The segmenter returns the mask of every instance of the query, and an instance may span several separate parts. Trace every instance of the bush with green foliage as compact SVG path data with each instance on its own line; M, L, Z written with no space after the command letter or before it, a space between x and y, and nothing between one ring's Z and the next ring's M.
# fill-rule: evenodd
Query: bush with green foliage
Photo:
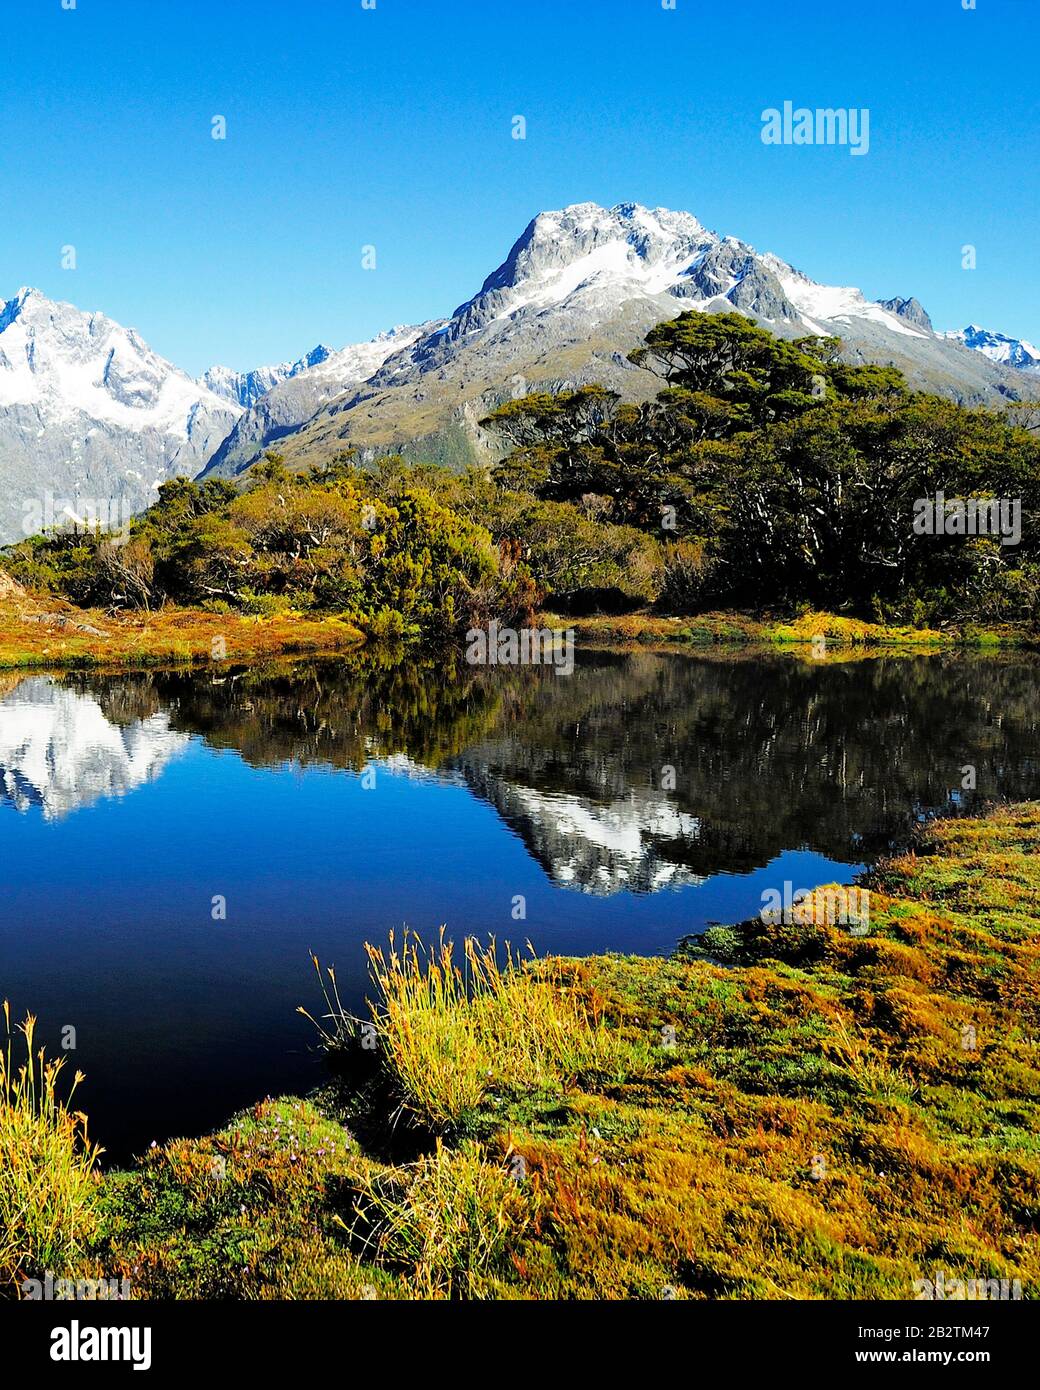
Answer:
M527 488L542 502L577 506L590 497L602 498L602 526L636 526L661 545L660 607L671 612L694 612L713 607L792 610L801 604L884 619L1037 622L1040 555L1035 524L1040 504L1040 444L1026 412L967 409L949 400L911 390L895 368L839 362L840 341L828 338L779 339L741 316L688 313L654 328L630 359L661 376L665 388L650 402L633 406L597 386L509 401L484 422L513 447L496 472L503 489ZM914 530L914 503L942 492L948 499L996 497L1021 500L1022 541L1004 547L999 538L919 535Z
M168 601L269 616L298 611L336 612L383 635L437 637L451 635L493 617L520 622L529 614L536 591L527 569L499 551L487 529L453 512L420 486L405 486L389 501L364 490L364 475L346 466L302 475L290 474L276 456L269 456L242 492L228 483L179 480L163 485L158 502L131 525L128 535L60 533L23 542L7 551L7 567L18 580L57 591L76 602L114 609L155 607Z

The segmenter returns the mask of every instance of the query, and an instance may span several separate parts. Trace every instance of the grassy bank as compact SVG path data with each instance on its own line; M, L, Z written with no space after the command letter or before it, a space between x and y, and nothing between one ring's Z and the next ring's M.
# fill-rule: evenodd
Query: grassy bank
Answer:
M685 617L663 616L644 611L616 616L568 617L550 613L542 614L541 623L552 628L573 628L581 645L607 647L654 646L693 649L722 645L764 645L784 649L820 648L820 637L824 638L823 651L900 651L921 652L962 649L977 650L1040 647L1040 635L1024 627L967 625L939 628L884 625L822 612L809 611L789 620L755 617L737 612L714 612Z
M281 655L329 655L356 649L365 636L351 623L332 616L216 614L169 604L158 612L113 614L78 608L64 601L21 593L16 596L0 594L0 669L112 667L137 668L218 661L253 662ZM618 648L650 646L677 649L759 645L796 652L820 650L818 638L825 637L824 654L893 651L927 652L962 648L995 650L1040 645L1032 635L1015 628L943 630L885 627L827 614L809 613L789 622L759 620L739 613L714 613L682 618L640 614L572 618L544 612L538 621L552 628L573 628L581 646Z
M81 609L51 596L39 597L23 592L0 594L0 668L150 667L221 660L251 662L277 655L331 654L356 648L364 639L356 627L334 618L316 619L290 615L259 617L236 614L216 614L169 605L158 612L113 614Z
M1027 1299L1040 1285L1040 804L930 826L914 850L873 874L869 935L829 926L749 924L712 930L705 954L542 962L520 970L471 951L468 993L450 955L374 955L372 996L379 1045L370 1051L349 1020L326 1018L337 1079L318 1097L264 1101L213 1136L155 1147L133 1171L111 1172L95 1183L84 1251L67 1268L80 1277L128 1277L135 1297L337 1298L911 1298L919 1279L1018 1279Z

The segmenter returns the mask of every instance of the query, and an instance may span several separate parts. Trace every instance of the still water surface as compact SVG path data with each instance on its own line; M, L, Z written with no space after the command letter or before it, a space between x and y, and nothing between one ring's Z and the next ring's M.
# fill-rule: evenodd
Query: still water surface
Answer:
M668 952L683 935L758 912L765 890L849 880L862 864L906 840L916 822L936 813L969 810L987 799L1040 796L1037 700L1040 668L1030 660L921 657L820 665L773 655L584 655L569 679L547 671L372 669L339 662L210 675L0 676L0 992L19 1016L31 1008L52 1046L71 1024L93 1135L118 1160L172 1134L204 1132L263 1094L306 1089L322 1077L311 1028L294 1009L319 1009L309 952L336 966L346 1002L360 1009L365 992L364 941L384 942L391 927L530 940L539 953ZM976 767L977 791L963 792L964 766ZM217 895L227 901L226 921L212 918Z

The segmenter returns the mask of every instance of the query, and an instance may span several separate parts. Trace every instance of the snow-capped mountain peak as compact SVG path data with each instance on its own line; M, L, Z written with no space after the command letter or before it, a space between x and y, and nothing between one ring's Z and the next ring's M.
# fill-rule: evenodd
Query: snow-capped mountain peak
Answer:
M1021 370L1040 371L1040 351L1028 341L1011 337L985 329L976 324L970 324L966 329L942 334L945 338L959 341L971 350L982 354L992 361Z
M198 379L199 383L223 398L248 409L265 393L281 382L322 363L332 356L334 350L323 344L319 344L297 361L259 367L246 372L239 372L222 365L214 365Z
M930 336L926 330L907 321L903 316L879 302L869 300L860 289L850 286L833 286L820 284L770 252L760 257L764 265L775 275L785 294L810 332L840 334L840 323L852 320L871 322L897 334L921 338Z
M410 346L425 330L427 326L398 325L366 342L347 346L331 354L317 366L313 374L313 379L324 379L344 382L344 387L364 381L376 371L394 354Z
M271 390L282 383L308 373L310 382L343 381L341 389L370 375L381 366L387 357L407 346L418 336L421 329L398 325L367 342L335 350L321 343L298 360L257 368L244 373L219 365L212 367L199 379L199 383L226 399L235 402L247 410L253 407Z
M69 415L80 413L112 425L168 431L187 439L192 415L199 405L226 410L226 405L148 347L135 330L125 328L101 313L87 313L68 303L51 300L36 289L24 287L0 308L0 406L29 406Z
M851 319L872 323L900 335L925 337L928 331L866 297L858 288L820 285L774 254L760 253L739 238L710 231L692 214L626 202L607 209L586 201L535 217L500 267L487 278L478 294L457 309L453 318L465 334L524 312L554 310L576 298L586 304L606 298L616 303L629 296L672 296L683 300L683 309L739 309L772 322L790 322L803 332L824 334L838 331L834 324ZM443 332L457 338L451 324Z
M502 263L449 318L394 330L335 352L322 344L300 359L243 373L215 366L197 383L151 351L138 334L99 314L87 314L26 288L0 307L0 541L22 533L16 523L42 493L117 496L139 508L154 500L156 484L178 473L240 475L274 447L294 466L309 466L350 445L366 455L416 448L428 460L484 462L496 446L478 423L500 400L523 391L598 381L628 400L643 399L656 383L630 363L629 354L652 326L684 312L741 312L787 339L816 334L839 337L850 361L892 363L916 389L940 391L970 404L986 404L1019 394L1026 373L1040 372L1040 353L1031 344L972 326L957 335L937 334L916 298L869 299L858 287L821 284L778 256L707 228L693 214L627 202L608 207L581 202L533 217Z
M607 209L588 202L537 215L514 245L504 263L487 278L477 296L456 310L455 318L461 315L500 318L529 307L539 310L555 307L580 290L630 285L635 290L653 294L666 292L719 238L707 231L692 215L626 203Z
M219 397L151 350L138 333L99 313L85 312L68 303L52 300L37 289L22 287L12 299L0 303L0 541L20 539L29 518L47 513L46 495L71 500L86 498L128 514L155 501L155 484L178 474L196 474L242 412L240 407Z

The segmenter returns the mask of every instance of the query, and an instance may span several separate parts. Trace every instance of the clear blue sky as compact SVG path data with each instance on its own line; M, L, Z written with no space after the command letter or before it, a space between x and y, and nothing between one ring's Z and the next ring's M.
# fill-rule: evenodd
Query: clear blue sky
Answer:
M859 284L871 297L917 294L939 327L984 326L1040 341L1040 99L1040 4L1035 0L978 0L975 12L955 0L678 1L670 12L657 0L382 0L369 12L356 0L84 0L67 12L58 0L3 0L4 75L0 95L0 299L27 283L138 328L155 349L195 374L217 360L239 369L300 354L319 340L341 347L394 324L445 314L474 292L537 211L579 201L632 201L690 210L709 226L780 254L823 282ZM870 154L856 158L843 148L763 146L760 111L789 99L799 106L870 107ZM977 246L978 269L961 270L962 244ZM377 246L378 270L361 269L361 246ZM210 139L214 114L228 119L227 141ZM513 115L527 116L528 140L511 139ZM60 269L62 245L76 246L77 269Z

